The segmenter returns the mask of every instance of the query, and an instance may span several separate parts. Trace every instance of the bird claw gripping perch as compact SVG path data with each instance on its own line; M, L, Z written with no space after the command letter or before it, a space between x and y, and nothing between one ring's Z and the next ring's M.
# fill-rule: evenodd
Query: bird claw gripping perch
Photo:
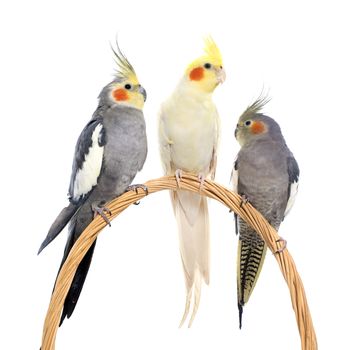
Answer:
M182 169L177 169L175 172L175 176L177 184L177 187L180 187L180 183L182 179L183 173Z
M135 193L138 194L138 190L141 188L145 193L147 195L149 194L148 187L146 185L142 184L135 184L133 185L129 185L126 190L126 192L131 191L137 192ZM139 205L140 203L140 201L136 201L136 202L132 204L136 205Z
M277 241L276 239L276 243L281 242L282 246L282 247L278 249L273 253L276 254L281 253L286 249L287 245L287 240L283 239L285 238L280 237Z
M128 186L126 192L129 191L133 191L137 193L138 195L138 190L141 189L145 192L146 196L147 195L149 194L148 187L146 185L142 184L135 184Z
M244 207L242 206L244 205L248 203L249 203L249 198L244 194L242 194L241 197L240 208Z
M198 173L198 180L200 183L199 191L201 192L203 188L205 180L205 175L200 173L199 175Z
M94 213L94 217L97 217L95 216L100 215L109 226L111 227L111 223L109 219L107 218L106 214L112 215L112 213L110 209L102 205L104 204L101 203L99 204L92 204L92 209Z

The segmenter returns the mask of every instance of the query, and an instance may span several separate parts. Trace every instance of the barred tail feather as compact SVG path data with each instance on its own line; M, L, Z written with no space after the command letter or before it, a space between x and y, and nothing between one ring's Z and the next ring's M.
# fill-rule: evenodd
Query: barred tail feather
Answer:
M252 230L248 229L250 233L242 235L242 231L239 240L238 250L237 279L239 319L239 326L242 327L242 321L243 307L248 301L252 293L260 274L266 254L266 245L262 239Z

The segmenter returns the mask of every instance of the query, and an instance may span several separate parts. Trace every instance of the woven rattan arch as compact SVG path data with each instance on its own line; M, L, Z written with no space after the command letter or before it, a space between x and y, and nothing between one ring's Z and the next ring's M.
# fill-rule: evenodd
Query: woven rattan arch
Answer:
M107 225L101 217L96 217L77 240L59 274L47 313L43 329L42 344L41 350L54 350L57 331L64 301L78 266L80 262L100 232ZM271 227L261 214L248 203L241 206L241 200L240 196L226 188L210 180L205 181L201 190L196 176L184 173L180 184L180 188L201 194L217 200L227 206L249 224L262 236L268 247L272 252L276 252L280 247L281 243L277 243L279 237L275 229ZM303 285L292 257L286 248L282 253L274 254L290 290L291 299L296 318L301 340L301 350L317 350L317 341ZM141 190L136 193L131 190L109 203L107 207L111 210L113 219L129 206L147 195ZM150 194L163 190L174 190L178 188L175 176L169 176L149 181L145 183Z

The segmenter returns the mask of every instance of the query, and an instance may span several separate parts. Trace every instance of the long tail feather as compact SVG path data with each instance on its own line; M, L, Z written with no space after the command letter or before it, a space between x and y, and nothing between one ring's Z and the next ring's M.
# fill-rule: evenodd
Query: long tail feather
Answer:
M242 319L243 311L243 307L238 301L239 316L239 327L241 330L242 326Z
M180 328L187 318L192 302L193 297L193 309L189 324L190 328L199 307L201 286L203 279L207 285L209 282L209 226L207 201L205 197L185 191L178 190L172 193L172 201L178 224L181 257L183 266L186 284L187 292L185 310L180 324Z
M79 265L74 276L73 280L65 300L60 322L60 327L65 319L65 317L70 318L76 306L88 272L96 243L96 239L82 260ZM84 230L93 219L93 213L90 204L86 202L71 220L69 230L69 236L66 245L63 257L58 273L58 275L69 254L74 244Z
M70 203L68 207L63 208L62 210L53 223L45 239L42 243L39 249L38 254L39 255L44 248L53 241L64 228L65 227L76 212L78 208L78 206L72 203Z
M192 312L190 320L188 326L188 328L190 328L194 320L198 310L200 301L201 293L201 287L202 277L197 274L196 279L195 277L194 292L194 303Z
M258 280L260 272L262 268L266 252L266 245L262 239L253 230L240 220L239 222L240 226L240 235L238 249L237 280L239 319L240 329L242 326L242 321L243 307L248 301Z
M89 249L81 262L78 267L70 288L64 303L63 311L61 315L60 326L61 326L66 316L69 319L73 312L76 306L78 300L86 278L89 269L93 254L96 243L96 239L95 241Z
M189 313L190 308L191 304L192 294L192 287L187 293L185 307L184 313L179 325L179 328L181 328L186 320Z
M238 223L238 216L235 212L234 214L235 228L235 232L237 236L239 234Z

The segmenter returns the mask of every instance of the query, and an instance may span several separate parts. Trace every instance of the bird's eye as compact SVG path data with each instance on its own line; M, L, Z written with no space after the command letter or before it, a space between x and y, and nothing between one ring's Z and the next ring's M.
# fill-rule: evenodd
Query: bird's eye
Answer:
M244 123L246 127L247 126L250 126L251 125L251 121L249 120L248 120Z
M204 66L204 68L209 69L211 68L211 64L209 63L205 63Z
M131 89L131 85L130 84L126 84L124 87L126 88L124 89L130 90Z

